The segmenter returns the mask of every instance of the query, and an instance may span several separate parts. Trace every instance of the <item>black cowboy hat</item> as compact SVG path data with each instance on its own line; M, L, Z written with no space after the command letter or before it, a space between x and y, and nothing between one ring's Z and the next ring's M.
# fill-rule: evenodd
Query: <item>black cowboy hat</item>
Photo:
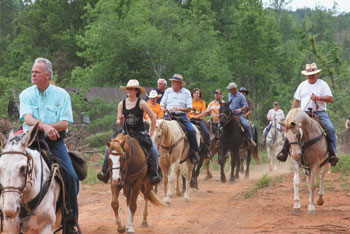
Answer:
M246 92L247 96L249 93L249 92L245 87L241 87L239 91L240 92Z

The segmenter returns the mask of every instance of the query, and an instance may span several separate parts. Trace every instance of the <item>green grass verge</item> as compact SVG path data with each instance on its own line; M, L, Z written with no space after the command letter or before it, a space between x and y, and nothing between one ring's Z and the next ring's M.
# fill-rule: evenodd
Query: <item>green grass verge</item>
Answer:
M283 177L281 176L277 176L273 177L269 176L266 174L264 174L253 186L244 191L243 196L246 199L250 197L254 194L260 189L267 187L268 187L273 184L281 182L283 179Z
M337 156L339 156L339 160L336 166L335 167L331 167L331 171L334 172L340 172L344 175L349 175L350 173L350 154L344 154L340 155Z
M82 184L90 184L103 183L99 181L96 176L99 171L99 170L95 168L89 167L88 172L88 174L86 179L82 181Z

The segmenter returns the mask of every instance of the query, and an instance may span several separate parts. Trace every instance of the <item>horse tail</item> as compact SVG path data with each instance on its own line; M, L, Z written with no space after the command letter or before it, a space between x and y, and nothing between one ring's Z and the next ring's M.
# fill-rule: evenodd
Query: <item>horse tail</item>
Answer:
M146 194L144 194L149 201L153 204L157 206L167 207L166 206L166 204L157 197L152 190L148 190L150 191Z

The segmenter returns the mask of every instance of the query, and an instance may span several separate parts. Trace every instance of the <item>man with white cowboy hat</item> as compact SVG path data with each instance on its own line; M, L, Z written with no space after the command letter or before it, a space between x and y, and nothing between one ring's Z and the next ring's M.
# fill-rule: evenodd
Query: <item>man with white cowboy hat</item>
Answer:
M247 133L248 133L251 145L255 147L256 145L252 137L252 134L251 129L248 122L244 116L243 114L244 112L245 111L249 109L248 104L244 95L241 93L237 91L237 84L233 82L232 82L225 88L228 89L230 93L228 95L227 102L231 102L229 106L233 113L235 115L239 117L242 125Z
M309 108L310 109L317 114L319 118L326 128L329 134L330 140L331 145L329 155L329 161L333 167L338 162L338 158L336 155L336 141L335 130L333 125L326 111L326 104L334 101L331 91L328 85L324 80L318 79L317 75L321 70L317 68L316 63L311 64L306 64L306 68L304 71L300 72L307 77L307 80L303 81L298 87L294 95L294 100L291 108L296 108L300 105L302 110L309 112ZM287 144L286 138L285 140L282 151L277 155L277 159L283 162L286 161L288 155L289 149L289 144ZM317 100L318 108L317 110L316 104L315 104Z
M185 120L184 122L183 122L188 132L191 149L192 153L190 156L191 163L195 164L199 162L199 157L198 153L199 149L196 138L196 132L188 118L186 113L191 111L192 107L192 100L190 91L183 87L186 84L183 80L183 76L179 74L174 74L172 78L170 79L172 87L166 90L160 104L162 111L168 110L168 111Z
M163 118L164 114L161 110L160 108L160 104L157 102L160 97L162 97L162 94L157 94L157 91L155 90L151 90L150 94L148 96L149 100L150 101L146 103L150 106L150 107L153 112L156 116L157 119L159 119ZM148 113L144 112L144 120L148 120L149 119L147 114Z
M150 179L151 184L158 184L161 178L158 174L158 159L159 153L154 143L150 138L153 134L155 129L156 123L156 117L152 110L146 102L140 98L140 94L146 93L146 89L144 87L140 86L138 80L129 80L126 86L119 87L126 92L127 98L122 101L118 104L118 110L116 126L123 126L123 130L128 134L136 138L139 142L146 137L150 139L146 140L152 143L151 146L143 144L147 149L151 155L151 159L148 166L148 172ZM107 183L109 179L109 173L108 153L108 147L105 152L105 156L101 172L97 175L98 179L105 183ZM150 128L149 135L147 134L145 126L143 119L144 110L151 119L151 124Z

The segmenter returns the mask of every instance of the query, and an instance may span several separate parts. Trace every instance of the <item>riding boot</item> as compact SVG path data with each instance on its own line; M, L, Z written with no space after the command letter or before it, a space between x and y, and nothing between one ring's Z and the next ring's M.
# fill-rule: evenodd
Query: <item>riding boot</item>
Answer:
M155 185L159 183L161 180L161 178L158 173L157 162L155 162L156 158L155 160L152 156L148 161L148 174L150 178L150 181L151 185Z
M111 176L110 169L109 161L107 160L105 160L102 166L102 171L101 171L97 174L97 178L102 182L106 184L107 184Z
M276 157L279 161L284 162L287 160L288 155L289 151L289 146L288 141L289 140L285 139L282 150L278 153Z
M200 158L198 152L194 152L192 153L191 153L190 157L190 161L192 164L196 164L199 163Z
M264 139L263 137L260 143L263 147L265 146L266 138L265 136Z
M332 166L336 166L336 165L339 160L339 159L336 154L333 148L334 147L328 147L330 148L329 151L329 161L331 165Z

